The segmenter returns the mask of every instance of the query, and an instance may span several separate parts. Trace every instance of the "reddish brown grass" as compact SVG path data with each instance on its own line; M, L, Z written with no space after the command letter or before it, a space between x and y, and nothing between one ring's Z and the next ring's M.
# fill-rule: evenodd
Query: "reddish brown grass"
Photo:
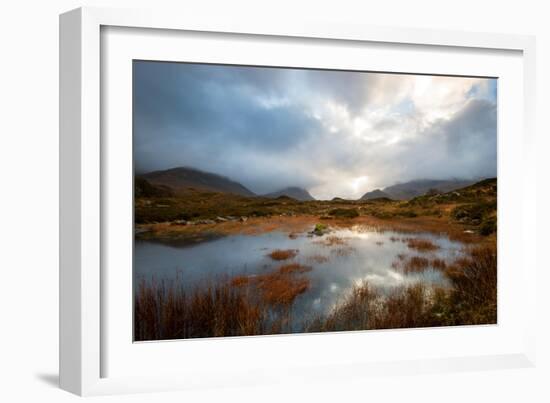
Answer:
M263 302L271 306L290 306L296 297L307 290L310 282L306 277L298 275L311 271L313 267L295 263L289 263L281 266L276 270L269 273L252 277L240 276L234 277L231 281L231 285L236 287L251 286L260 291L260 296Z
M231 285L237 287L241 287L249 285L251 282L251 278L248 276L237 276L231 279Z
M409 248L417 250L421 252L424 252L433 251L439 248L439 247L429 240L418 238L408 238L407 240L406 238L407 245Z
M258 282L258 287L262 292L264 301L271 305L275 305L290 306L297 296L305 292L309 288L310 282L307 278L301 277L297 277L284 273L276 272L269 275L262 276Z
M160 340L186 338L231 336L261 334L265 332L264 326L266 322L265 311L261 304L249 297L238 288L232 287L226 282L191 291L185 291L180 287L163 283L157 284L147 284L142 281L135 296L134 309L134 337L136 341L149 340Z
M422 257L418 256L414 256L407 260L403 266L404 272L407 273L416 272L420 272L424 270L429 266L430 262L427 258Z
M297 273L304 273L312 270L312 267L296 263L290 263L279 267L278 271L282 274Z
M268 254L269 257L274 260L279 261L285 260L293 258L298 254L298 250L294 249L283 250L279 249L273 251Z
M445 270L447 267L447 266L446 262L442 259L438 258L435 258L430 261L430 264L433 268L441 270Z
M497 317L497 258L496 247L492 246L486 246L473 249L467 258L460 259L445 271L453 286L453 303L461 305L461 310L457 312L458 320L461 324L471 324L496 323Z

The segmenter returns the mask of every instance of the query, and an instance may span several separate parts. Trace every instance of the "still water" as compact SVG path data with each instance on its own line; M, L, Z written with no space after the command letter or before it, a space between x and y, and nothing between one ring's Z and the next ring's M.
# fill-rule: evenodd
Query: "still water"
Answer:
M171 245L149 241L136 241L134 255L134 278L135 284L141 281L177 280L186 288L192 289L216 278L228 278L238 275L264 274L279 267L284 263L298 263L311 266L312 270L305 274L310 279L310 288L296 299L293 306L293 314L297 316L312 316L326 313L356 285L365 281L381 290L389 290L393 287L417 283L446 285L446 279L441 272L430 267L420 273L405 274L401 269L392 267L392 263L398 260L398 255L415 256L419 255L431 258L440 258L450 262L462 254L463 244L449 240L448 237L425 233L411 235L395 232L361 228L338 230L322 236L313 236L306 233L299 234L294 239L282 232L271 232L258 235L233 235L192 245ZM403 240L410 236L429 240L439 248L435 252L423 253L410 249ZM297 257L284 262L273 261L267 254L274 249L298 249ZM327 238L335 236L343 240L344 244L327 245Z

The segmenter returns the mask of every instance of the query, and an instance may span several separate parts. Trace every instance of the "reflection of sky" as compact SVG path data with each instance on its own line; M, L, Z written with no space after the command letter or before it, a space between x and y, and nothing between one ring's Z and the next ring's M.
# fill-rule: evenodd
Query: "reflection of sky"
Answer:
M389 231L385 232L341 230L329 235L344 238L346 245L326 246L319 242L327 237L309 237L304 234L295 239L290 239L286 233L275 232L252 236L234 235L188 247L175 247L157 243L138 241L135 246L135 280L149 280L153 277L157 280L178 278L185 287L193 288L215 278L231 277L240 274L254 275L260 273L267 273L281 265L265 255L272 249L299 249L299 254L293 261L310 266L314 269L306 274L311 282L309 290L297 298L293 310L298 316L302 313L309 315L326 312L354 286L367 281L372 285L383 290L389 290L393 287L421 282L429 284L445 284L445 279L439 271L430 268L420 273L405 274L391 266L400 253L411 256L420 254L407 247L406 243L400 241L392 242L391 237L400 238L410 236ZM453 258L459 255L462 245L443 237L438 237L431 234L421 234L420 237L430 239L441 248L426 255L428 257ZM311 256L324 256L330 258L326 263L316 263L311 260ZM353 248L349 254L334 253L340 248Z
M315 198L328 199L335 197L358 198L367 191L414 179L478 178L496 176L497 102L497 79L272 68L136 61L133 68L134 122L134 159L138 173L182 166L188 166L230 177L260 195L290 186L305 187Z

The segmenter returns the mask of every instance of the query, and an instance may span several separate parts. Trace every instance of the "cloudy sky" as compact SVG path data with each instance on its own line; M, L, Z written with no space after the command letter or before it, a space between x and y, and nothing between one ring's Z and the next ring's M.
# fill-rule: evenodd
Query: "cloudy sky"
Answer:
M230 177L260 194L291 186L301 186L319 200L337 197L358 198L367 191L414 179L478 178L496 176L497 130L496 79L490 79L250 67L134 61L134 153L136 172L140 173L180 166L192 167Z

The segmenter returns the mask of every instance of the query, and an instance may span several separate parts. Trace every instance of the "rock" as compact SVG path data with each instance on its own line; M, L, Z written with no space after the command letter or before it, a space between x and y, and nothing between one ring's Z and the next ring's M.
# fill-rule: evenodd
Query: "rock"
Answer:
M191 222L190 223L190 224L197 225L204 225L213 224L217 223L213 220L209 219L201 219L203 220L199 220Z
M464 230L464 233L470 234L474 234L474 231L472 230Z
M226 222L229 220L226 218L222 217L218 216L217 218L216 216L216 221L219 222Z
M240 218L240 222L246 222L248 219L249 218L245 216L241 216Z

